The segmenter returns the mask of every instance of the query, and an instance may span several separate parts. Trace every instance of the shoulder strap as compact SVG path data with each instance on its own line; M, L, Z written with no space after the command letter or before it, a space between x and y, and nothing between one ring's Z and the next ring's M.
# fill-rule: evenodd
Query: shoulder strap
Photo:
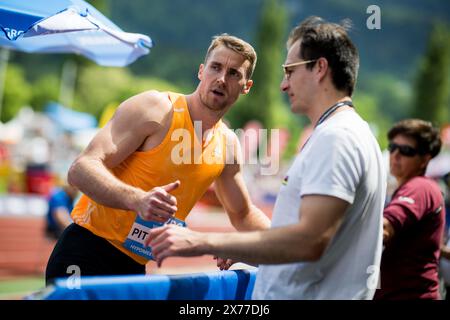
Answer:
M171 101L174 108L174 111L178 112L182 112L185 111L187 106L184 99L181 94L173 92L168 92L169 98Z

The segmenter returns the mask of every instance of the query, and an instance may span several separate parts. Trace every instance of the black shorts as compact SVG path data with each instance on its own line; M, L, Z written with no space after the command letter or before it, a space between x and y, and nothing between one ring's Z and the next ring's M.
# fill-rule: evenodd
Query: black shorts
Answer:
M51 284L55 278L62 278L72 276L75 269L80 271L80 276L119 275L128 275L145 274L145 266L137 262L116 248L106 240L94 234L88 230L72 222L64 231L57 242L49 259L46 270L46 285Z

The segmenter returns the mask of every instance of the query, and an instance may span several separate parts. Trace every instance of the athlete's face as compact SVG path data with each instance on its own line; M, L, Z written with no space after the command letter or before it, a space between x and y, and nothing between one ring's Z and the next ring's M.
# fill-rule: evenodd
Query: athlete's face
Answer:
M199 92L202 103L209 109L218 111L225 110L229 107L236 101L240 94L247 94L254 81L247 79L246 74L247 70L251 63L241 55L234 51L223 46L218 46L211 52L206 64L201 64L199 69L198 76L200 83L200 88Z

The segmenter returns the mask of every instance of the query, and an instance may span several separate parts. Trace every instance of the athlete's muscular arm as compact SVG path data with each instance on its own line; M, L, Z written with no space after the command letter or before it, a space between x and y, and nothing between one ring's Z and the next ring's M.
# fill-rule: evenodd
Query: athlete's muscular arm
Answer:
M239 141L234 133L230 133L230 138L233 142L234 150L232 153L234 160L232 164L226 164L222 173L215 182L215 190L218 197L228 215L232 224L237 230L241 231L260 230L270 228L270 221L266 215L252 203L242 175L242 155ZM228 149L227 154L232 150Z
M122 182L111 173L110 169L118 165L134 152L148 139L164 129L167 124L172 118L172 111L169 100L158 92L150 91L135 96L123 102L119 107L114 116L105 127L100 130L87 147L78 157L70 167L68 175L69 183L77 187L90 198L103 205L120 209L136 211L143 218L161 222L167 220L176 210L176 199L168 193L179 185L178 181L162 187L155 188L149 191L133 187Z

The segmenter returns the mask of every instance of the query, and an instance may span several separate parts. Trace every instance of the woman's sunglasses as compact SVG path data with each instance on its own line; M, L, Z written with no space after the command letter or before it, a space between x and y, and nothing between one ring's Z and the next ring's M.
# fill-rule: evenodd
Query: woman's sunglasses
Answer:
M418 150L410 146L406 145L401 145L394 143L389 143L388 148L389 152L392 153L396 150L398 149L400 154L404 156L411 157L412 157L418 154L419 152Z

